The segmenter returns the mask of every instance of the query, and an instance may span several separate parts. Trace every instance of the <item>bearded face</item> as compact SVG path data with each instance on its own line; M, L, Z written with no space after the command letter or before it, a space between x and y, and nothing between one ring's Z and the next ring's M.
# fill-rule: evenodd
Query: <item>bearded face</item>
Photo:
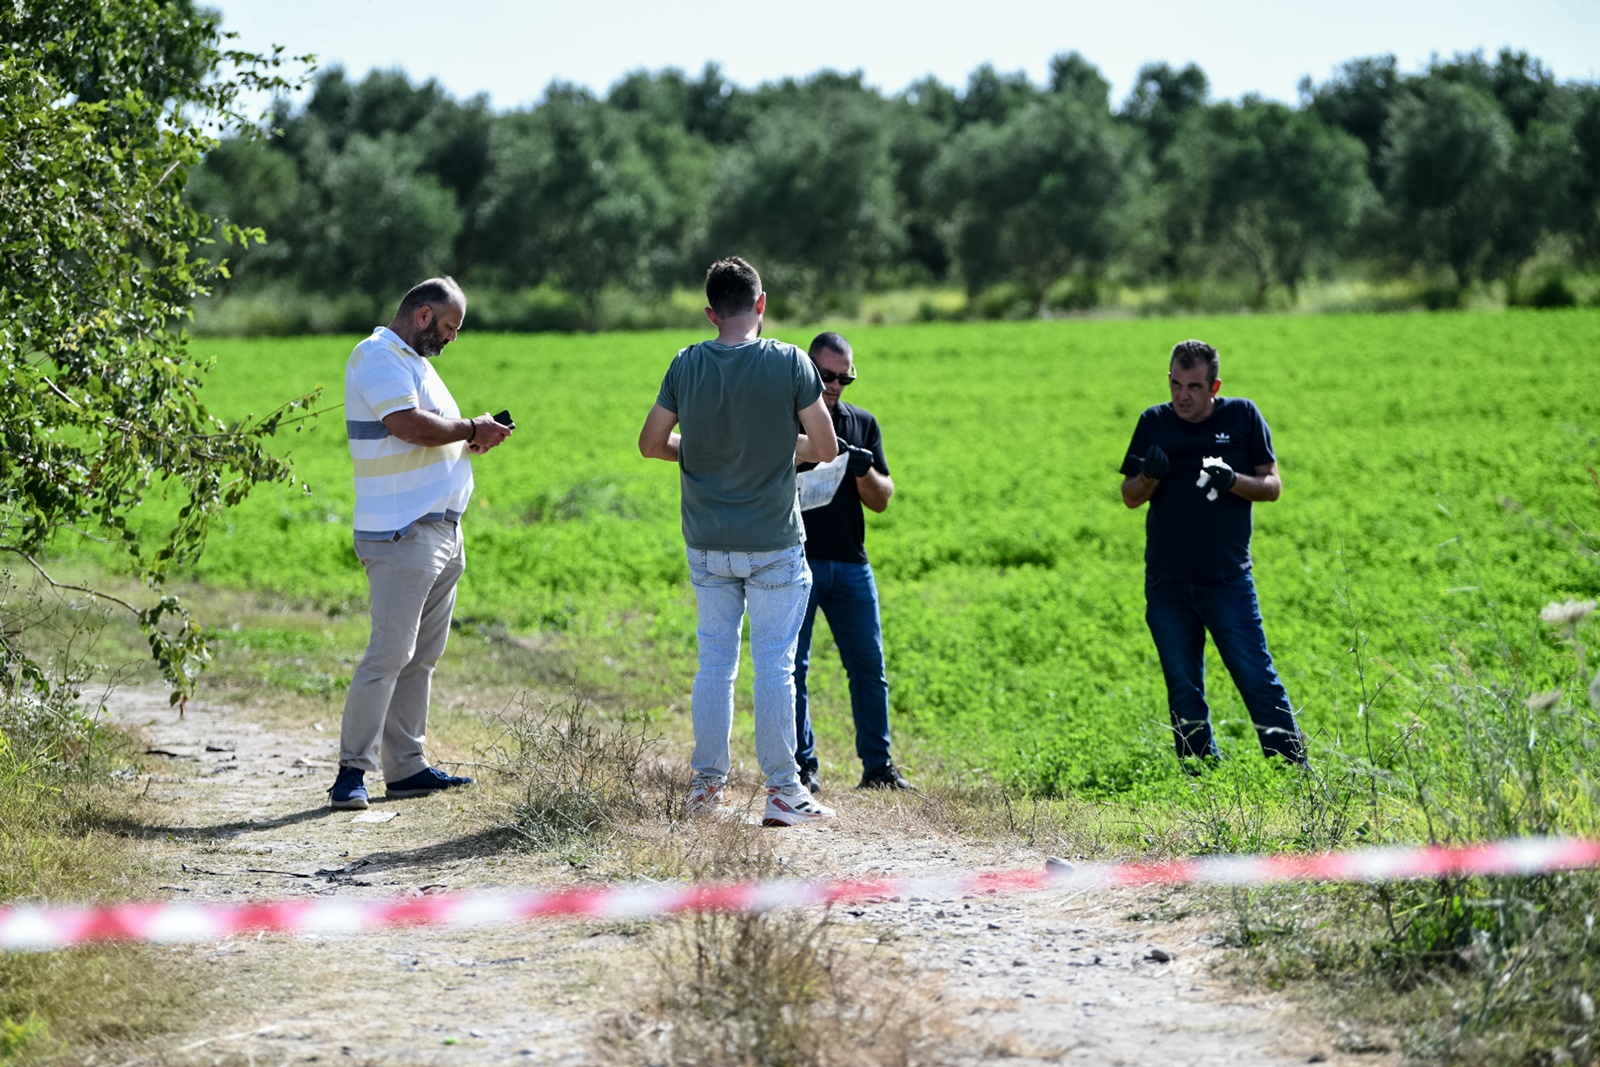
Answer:
M445 346L449 342L444 333L439 320L435 318L415 339L415 348L418 354L425 358L432 358L440 354Z
M433 307L429 323L417 332L413 341L413 347L420 357L431 358L438 356L446 345L454 340L463 323L465 308L452 305Z

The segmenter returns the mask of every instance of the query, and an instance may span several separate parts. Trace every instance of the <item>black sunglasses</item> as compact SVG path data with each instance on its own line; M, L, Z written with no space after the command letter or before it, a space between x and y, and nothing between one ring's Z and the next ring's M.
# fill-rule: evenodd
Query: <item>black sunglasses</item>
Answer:
M841 387L849 385L855 381L857 376L841 374L825 369L818 367L818 373L823 383L830 383L836 381L840 383Z

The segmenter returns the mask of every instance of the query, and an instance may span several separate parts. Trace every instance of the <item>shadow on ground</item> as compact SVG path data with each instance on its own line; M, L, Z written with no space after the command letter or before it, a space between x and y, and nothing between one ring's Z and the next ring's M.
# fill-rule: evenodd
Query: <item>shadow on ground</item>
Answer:
M85 821L92 827L113 835L142 840L208 840L232 838L246 833L277 829L330 816L346 815L350 813L335 810L323 803L312 808L267 818L238 820L210 825L176 826L152 823L120 816L88 816Z
M414 867L425 867L491 856L517 847L524 839L512 829L504 827L492 827L459 837L437 842L412 849L380 851L360 857L365 863L363 873Z

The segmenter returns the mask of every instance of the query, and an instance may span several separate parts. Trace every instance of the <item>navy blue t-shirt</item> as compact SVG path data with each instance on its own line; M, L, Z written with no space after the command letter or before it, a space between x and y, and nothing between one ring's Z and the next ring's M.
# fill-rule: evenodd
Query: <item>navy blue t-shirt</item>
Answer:
M1238 473L1254 474L1257 466L1275 461L1270 430L1255 404L1246 398L1218 398L1211 416L1196 424L1179 417L1169 403L1150 407L1141 414L1120 471L1125 477L1140 473L1140 463L1151 443L1160 446L1170 458L1171 472L1159 482L1147 507L1146 581L1218 582L1250 569L1251 503L1233 492L1219 493L1216 501L1206 499L1209 488L1197 487L1203 457L1219 457Z
M864 546L865 532L863 508L855 478L845 475L830 503L801 512L806 534L805 549L808 559L850 563L868 563L868 557ZM835 434L849 444L868 449L874 453L874 468L886 476L890 473L884 452L880 427L872 413L840 400L831 412ZM804 463L798 467L802 471L813 469L816 464Z

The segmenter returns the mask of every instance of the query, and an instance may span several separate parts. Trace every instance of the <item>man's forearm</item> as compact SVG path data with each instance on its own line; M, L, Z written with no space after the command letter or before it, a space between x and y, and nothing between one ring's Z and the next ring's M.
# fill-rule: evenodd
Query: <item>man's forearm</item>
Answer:
M832 461L838 454L838 443L834 434L831 416L826 407L823 397L818 396L814 403L797 413L800 429L796 442L796 458L804 462L826 463Z
M473 419L448 418L438 414L417 409L408 409L392 414L382 421L392 434L408 444L421 447L436 447L459 442L469 441L474 435Z
M662 406L659 402L651 408L641 429L638 443L642 456L677 463L680 458L680 434L674 429L677 425L677 413Z
M681 435L676 432L671 432L664 441L658 440L641 449L646 458L655 458L671 462L678 462L680 455L680 447Z
M1263 476L1253 475L1236 472L1236 479L1230 491L1244 499L1253 502L1275 502L1281 496L1281 481L1277 473Z
M1131 509L1135 509L1149 501L1160 481L1148 478L1141 473L1130 476L1122 483L1121 490L1122 497L1126 506Z
M862 504L871 510L881 513L885 510L894 492L894 484L891 477L871 467L866 473L856 479L857 490Z
M833 436L811 435L803 433L797 435L796 450L796 459L802 462L826 463L831 461L838 456L837 442Z

